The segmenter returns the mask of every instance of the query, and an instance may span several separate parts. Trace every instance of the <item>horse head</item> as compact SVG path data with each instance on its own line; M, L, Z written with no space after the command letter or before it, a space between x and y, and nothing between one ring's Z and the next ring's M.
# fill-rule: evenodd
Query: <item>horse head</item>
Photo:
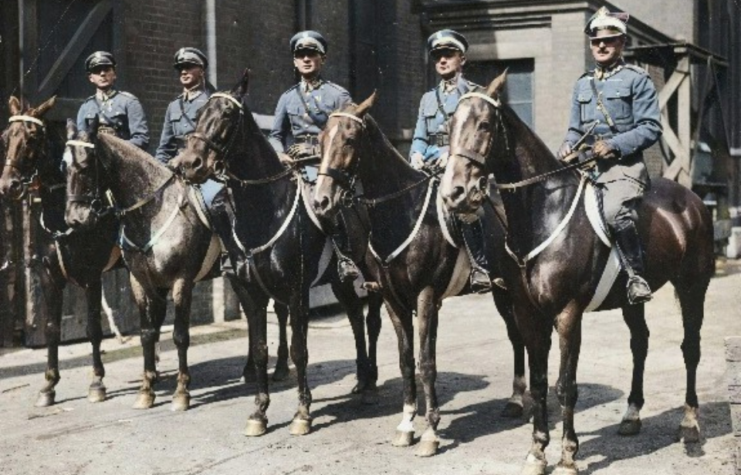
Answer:
M72 120L67 120L67 141L65 146L64 159L67 183L67 199L65 211L65 222L74 229L88 229L95 225L103 210L104 196L103 190L107 189L106 178L102 165L98 159L95 152L98 122L97 117L91 122L89 132L79 132Z
M247 93L249 80L249 71L245 70L242 78L234 88L228 93L219 92L212 94L208 101L199 112L195 131L187 137L187 146L171 161L170 166L180 170L187 180L197 183L203 183L210 177L223 174L227 167L227 156L244 120L245 109L243 101Z
M46 154L46 127L43 117L55 105L56 95L33 109L21 104L20 100L13 96L9 101L10 118L8 128L2 133L3 147L5 151L5 158L3 171L0 180L0 194L11 199L19 199L23 197L28 187L34 180L38 171L37 167L41 157Z
M501 126L503 106L499 98L506 81L506 71L492 81L485 92L474 92L463 95L450 122L450 153L441 184L441 193L445 204L450 211L464 214L474 212L481 206L489 191L488 174L492 172L490 160L508 159L498 152L508 147L506 133Z
M371 96L359 105L350 104L331 114L325 128L320 137L322 152L322 159L318 175L313 204L316 214L320 217L332 218L346 202L348 196L352 197L354 193L353 187L357 176L357 170L360 158L359 154L360 146L366 132L366 127L364 117L375 102L377 95L375 91Z

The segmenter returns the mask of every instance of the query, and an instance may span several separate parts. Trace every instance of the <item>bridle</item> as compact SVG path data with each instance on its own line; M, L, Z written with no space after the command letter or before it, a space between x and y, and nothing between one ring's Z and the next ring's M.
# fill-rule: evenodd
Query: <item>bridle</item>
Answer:
M82 203L87 204L90 208L91 212L100 217L104 216L110 212L115 211L111 203L106 207L104 206L103 195L101 188L100 171L99 169L101 165L95 155L93 161L95 168L95 184L93 193L77 194L67 193L67 201L70 203ZM65 144L66 148L78 147L95 150L95 144L80 140L68 140Z
M9 123L20 122L23 126L26 144L27 147L31 147L33 142L38 140L39 143L43 143L43 138L46 132L46 127L43 121L35 117L21 114L22 115L14 115L9 118ZM21 160L14 156L7 159L3 166L16 169L20 175L20 182L24 189L33 183L38 175L38 168L34 166L29 167L34 171L30 176L26 176L26 171L22 165ZM31 123L39 126L39 134L36 136L31 135L27 125Z
M361 157L359 155L352 170L348 171L328 166L322 166L317 174L328 176L337 182L343 192L339 202L346 207L350 207L356 203L360 203L372 207L399 197L438 176L440 173L426 173L424 178L402 189L381 197L371 199L360 196L356 196L356 184ZM330 114L329 118L336 117L347 118L360 124L361 128L365 131L366 127L365 120L353 114L342 112L335 112Z

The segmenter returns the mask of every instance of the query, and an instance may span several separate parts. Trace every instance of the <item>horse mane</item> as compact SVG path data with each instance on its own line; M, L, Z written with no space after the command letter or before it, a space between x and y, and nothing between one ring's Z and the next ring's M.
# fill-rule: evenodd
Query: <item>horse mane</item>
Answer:
M507 126L505 127L508 142L515 144L515 154L519 154L526 151L531 155L541 157L547 160L557 167L561 167L562 163L558 160L554 154L543 141L514 111L508 104L502 102L501 108L503 119Z
M115 154L124 159L125 163L132 162L141 164L147 176L156 176L164 173L168 175L172 173L168 168L157 160L150 154L131 143L112 134L98 134L97 137L98 142L104 145L108 152Z

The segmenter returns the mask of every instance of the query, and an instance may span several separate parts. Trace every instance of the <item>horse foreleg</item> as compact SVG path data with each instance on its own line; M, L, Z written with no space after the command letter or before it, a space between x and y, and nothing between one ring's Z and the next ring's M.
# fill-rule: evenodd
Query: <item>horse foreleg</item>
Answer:
M559 378L557 384L557 395L562 408L563 427L562 446L562 454L561 459L553 473L557 475L577 475L575 459L579 446L578 440L574 426L574 412L576 403L578 399L577 371L581 342L581 309L567 309L558 316L556 322L556 328L559 336L560 358Z
M368 351L370 363L370 373L368 376L368 383L374 388L376 388L378 377L377 352L377 345L382 325L381 314L381 308L383 304L383 299L379 293L370 293L368 296L368 309L366 319L366 323L368 335ZM376 396L376 390L372 394Z
M308 383L307 373L308 357L307 339L308 327L308 289L297 294L291 304L291 325L292 329L290 355L296 368L297 376L299 400L298 407L288 431L293 435L307 435L311 430L311 422L310 409L312 398Z
M533 426L532 445L528 452L521 475L544 475L547 462L545 451L550 441L548 422L547 396L548 390L548 356L551 344L551 321L545 316L538 314L530 309L521 309L515 309L518 326L521 332L528 354L528 363L530 374L530 389L533 402Z
M412 313L393 302L386 300L386 307L393 326L397 335L399 356L399 363L403 386L403 407L401 421L397 427L392 446L406 447L411 445L414 437L414 421L417 411L417 393L415 375L414 344Z
M92 346L93 366L93 372L92 381L88 391L88 400L91 402L103 402L106 398L106 388L103 382L105 371L101 357L101 353L100 349L103 335L101 321L101 311L102 283L99 279L90 283L88 287L84 289L87 305L87 323L86 332Z
M55 388L60 380L58 349L61 338L62 297L65 281L59 277L55 278L50 264L44 259L44 264L36 267L39 284L43 297L42 304L42 312L46 319L44 331L47 342L47 367L45 373L45 383L39 392L35 407L46 407L55 404Z
M333 292L346 312L351 325L355 343L356 355L356 373L357 383L351 392L354 394L362 394L362 398L364 402L372 403L376 401L370 398L370 392L375 392L375 380L372 385L369 379L371 371L371 366L366 347L366 338L364 322L363 307L362 303L355 290L352 282L340 282L339 278L334 278L331 284ZM369 398L366 400L366 390L369 394Z
M682 312L684 331L684 338L681 345L686 369L686 391L684 411L684 416L679 429L679 438L687 443L699 442L700 438L700 427L698 417L699 404L696 391L696 379L697 369L701 356L700 333L704 318L704 304L708 281L701 279L697 279L686 286L675 285Z
M153 407L155 396L153 387L157 380L155 345L159 340L159 334L160 328L158 324L166 310L166 292L154 290L150 293L146 291L132 273L129 277L133 294L140 312L141 342L144 360L144 368L142 384L138 392L133 408L138 409L147 409Z
M287 306L276 302L274 304L274 308L279 324L279 345L277 355L277 360L274 372L272 377L273 381L282 381L288 378L290 373L288 361L289 353L287 339L287 327L289 315L289 310Z
M425 417L427 425L426 430L422 435L418 446L415 455L425 457L435 455L439 446L439 439L437 435L437 429L440 419L438 401L435 384L437 375L436 362L436 349L438 318L438 302L435 298L433 287L426 287L419 295L417 301L417 315L419 328L420 352L419 356L421 379L425 393L426 407Z
M187 355L190 342L189 327L191 306L192 300L193 282L189 280L184 279L175 283L172 290L173 300L175 308L175 318L173 336L173 340L177 347L179 364L177 380L177 386L172 401L171 410L176 411L184 411L188 409L190 404L190 395L189 390L190 378Z
M633 370L630 394L628 400L628 408L620 424L618 432L621 435L634 435L639 433L642 425L640 417L640 411L644 404L643 381L650 333L645 320L645 307L642 303L638 305L627 305L623 307L623 317L631 333L630 346L633 358Z
M508 400L506 405L502 411L502 416L510 418L517 418L522 417L524 404L524 395L527 389L527 383L525 377L525 346L515 320L513 312L511 299L507 291L502 290L495 286L492 292L495 304L506 326L508 337L512 346L514 359L513 393Z

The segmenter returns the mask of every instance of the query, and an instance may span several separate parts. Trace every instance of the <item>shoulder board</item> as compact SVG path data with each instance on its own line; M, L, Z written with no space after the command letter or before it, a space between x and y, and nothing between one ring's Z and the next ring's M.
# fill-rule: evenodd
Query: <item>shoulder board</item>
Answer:
M88 102L92 100L95 100L96 96L94 95L90 95L92 96L87 97L84 102L84 103Z
M591 77L594 75L594 70L590 70L585 72L578 78L581 79Z
M346 89L341 86L330 81L325 81L327 80L323 81L328 85L333 87L338 90L342 92L347 92Z
M139 100L134 95L128 92L124 91L119 91L119 95L120 93L121 95L132 99L136 99Z
M625 64L624 67L625 69L629 69L640 74L647 75L648 75L648 72L644 69L640 67L633 64Z
M299 87L299 84L295 84L283 93L282 95L285 95L291 92Z

